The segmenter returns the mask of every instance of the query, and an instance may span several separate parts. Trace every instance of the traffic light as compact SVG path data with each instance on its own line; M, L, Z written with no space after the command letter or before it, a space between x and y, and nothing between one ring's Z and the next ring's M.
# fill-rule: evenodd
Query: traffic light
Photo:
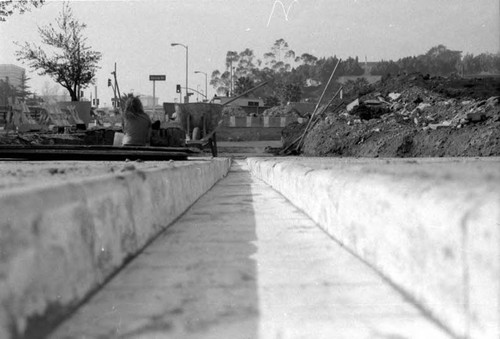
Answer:
M176 86L176 93L181 93L181 86L182 85L178 84Z
M112 86L111 79L108 79L108 87Z

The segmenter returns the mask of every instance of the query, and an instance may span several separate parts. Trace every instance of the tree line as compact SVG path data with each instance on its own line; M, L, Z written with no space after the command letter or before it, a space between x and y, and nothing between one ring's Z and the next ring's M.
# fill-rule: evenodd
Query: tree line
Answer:
M475 56L469 53L462 57L462 52L451 50L441 44L430 49L427 53L416 56L402 58L396 61L379 61L371 70L371 74L385 76L389 74L410 73L419 72L425 74L447 76L454 73L462 75L475 75L484 73L493 74L500 74L500 54L483 53Z
M225 71L213 70L210 83L219 95L237 95L245 92L259 83L266 81L270 85L255 92L263 97L266 105L270 106L291 101L300 101L305 88L326 82L339 60L336 56L319 58L308 53L297 55L284 39L277 39L268 52L264 53L263 58L257 58L252 49L248 48L240 52L230 51L226 52ZM346 75L360 75L364 73L364 69L360 66L358 58L350 57L341 61L336 72L337 76Z
M264 53L263 58L258 58L251 49L247 48L241 52L233 51L226 52L225 71L213 70L210 83L219 95L237 95L243 93L257 84L264 81L268 81L270 86L256 90L254 94L263 97L266 105L273 106L291 101L300 101L304 95L312 99L318 96L320 91L314 90L326 83L339 59L335 56L319 58L309 53L298 55L292 50L284 39L277 39L268 52ZM469 53L462 57L462 52L451 50L443 45L438 45L421 55L402 58L396 61L379 61L366 70L357 57L349 57L341 61L335 73L335 80L342 76L358 76L366 74L385 76L391 74L411 73L418 72L425 74L446 76L456 73L462 75L486 73L500 74L500 54L491 54L485 53L475 56ZM357 83L350 81L346 87L360 87L358 86L348 86Z

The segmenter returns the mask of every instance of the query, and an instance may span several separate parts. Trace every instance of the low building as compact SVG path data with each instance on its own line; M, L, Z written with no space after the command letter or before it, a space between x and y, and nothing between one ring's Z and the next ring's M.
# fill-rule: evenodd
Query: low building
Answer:
M254 97L242 97L235 99L232 97L223 97L215 96L210 102L223 105L232 100L234 100L228 105L235 106L242 108L247 114L254 114L258 115L262 113L265 109L269 108L264 105L263 99Z
M259 98L251 97L241 97L231 102L231 106L232 105L243 107L260 107L264 106L264 102L263 99ZM215 96L212 100L213 103L222 104L224 104L235 98L233 97L223 97Z

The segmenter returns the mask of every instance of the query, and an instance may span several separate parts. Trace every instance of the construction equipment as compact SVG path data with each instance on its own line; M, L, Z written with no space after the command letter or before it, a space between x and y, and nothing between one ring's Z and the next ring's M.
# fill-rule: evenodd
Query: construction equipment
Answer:
M204 147L208 145L213 156L217 156L216 130L222 125L222 110L224 106L253 90L268 83L264 82L248 91L243 93L222 105L211 103L197 103L175 104L176 120L164 122L161 129L161 120L155 121L153 125L153 133L155 144L151 138L151 146L132 147L128 146L120 147L108 145L85 146L79 145L10 145L0 146L0 158L8 158L40 160L56 159L87 160L122 160L126 159L157 160L186 160L189 155L197 155ZM41 121L46 125L66 128L72 126L71 122L78 124L80 120L71 107L68 108L69 114L65 114L61 109L55 106L46 106ZM114 130L115 134L120 131Z
M205 103L188 103L184 104L177 104L175 108L176 119L180 124L186 135L186 147L197 147L201 149L207 145L210 147L213 157L217 156L216 131L218 127L222 124L222 110L223 106L219 104Z
M223 107L257 89L267 84L267 81L260 84L235 97L223 104L205 103L196 103L176 104L175 109L176 119L180 124L182 128L186 133L186 146L193 146L202 149L207 145L210 147L213 157L217 156L217 151L216 130L221 126L223 121L222 116L222 111Z

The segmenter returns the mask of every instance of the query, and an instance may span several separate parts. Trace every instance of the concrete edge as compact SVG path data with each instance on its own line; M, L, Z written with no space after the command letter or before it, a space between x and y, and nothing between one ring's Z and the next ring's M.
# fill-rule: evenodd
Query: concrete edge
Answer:
M180 166L168 163L162 168L144 171L136 170L51 186L10 190L0 194L0 338L15 338L30 337L30 332L41 338L47 323L53 323L104 282L132 256L176 219L228 172L231 162L230 158L217 158L209 161L193 161Z
M272 159L248 158L248 163L251 173L271 186L308 215L327 233L389 280L399 289L456 337L475 338L500 338L500 249L500 194L486 184L472 187L451 181L440 181L432 176L425 178L400 177L372 171L366 172L351 172L337 168L325 170L315 169L278 158Z

